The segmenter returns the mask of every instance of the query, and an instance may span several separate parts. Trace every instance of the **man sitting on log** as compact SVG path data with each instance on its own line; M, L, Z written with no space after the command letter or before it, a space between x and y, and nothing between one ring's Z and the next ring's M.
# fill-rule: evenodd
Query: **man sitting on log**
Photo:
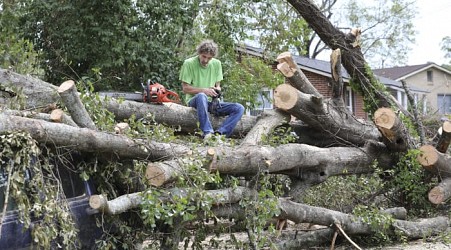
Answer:
M186 95L185 100L189 107L194 107L197 111L198 118L203 135L204 140L208 140L213 134L225 135L226 137L230 137L236 125L241 118L244 112L244 108L241 104L224 102L219 101L220 89L221 91L220 82L223 78L221 61L213 57L217 56L218 50L217 44L211 40L204 40L197 46L197 55L185 60L181 69L179 79L182 83L182 87L183 91ZM214 131L209 118L209 112L216 116L228 116L218 129Z

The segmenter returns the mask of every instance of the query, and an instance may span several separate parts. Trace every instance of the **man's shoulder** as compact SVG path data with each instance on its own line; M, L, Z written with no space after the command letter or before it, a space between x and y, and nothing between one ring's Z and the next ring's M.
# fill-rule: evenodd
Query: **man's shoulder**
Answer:
M214 58L213 57L209 63L210 64L216 66L216 67L221 66L221 61L218 59Z
M184 63L191 64L195 62L197 61L195 60L199 57L198 56L195 56L185 59Z

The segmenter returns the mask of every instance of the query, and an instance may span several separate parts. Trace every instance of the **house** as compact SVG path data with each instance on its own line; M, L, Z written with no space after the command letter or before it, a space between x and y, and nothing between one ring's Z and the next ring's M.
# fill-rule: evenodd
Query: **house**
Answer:
M431 62L425 64L399 67L386 68L374 70L375 74L400 82L404 80L409 87L423 89L427 91L425 97L424 114L426 112L440 115L451 114L451 71Z
M317 90L326 98L332 97L331 78L331 66L329 61L325 61L298 56L293 55L293 58L299 67ZM344 94L343 96L345 103L350 111L359 119L367 119L368 115L363 109L363 97L359 94L353 91L349 85L350 76L343 67L341 72L344 84ZM382 76L376 76L379 81L384 84L400 105L407 109L408 105L407 96L401 82ZM247 45L237 48L239 53L259 57L264 57L264 51L259 48ZM409 86L409 91L419 103L427 93L427 91L419 87ZM264 109L273 108L272 104L267 102L259 109ZM250 114L257 114L260 112L251 111ZM278 62L274 62L274 69L277 63ZM450 104L451 102L451 95L450 97Z

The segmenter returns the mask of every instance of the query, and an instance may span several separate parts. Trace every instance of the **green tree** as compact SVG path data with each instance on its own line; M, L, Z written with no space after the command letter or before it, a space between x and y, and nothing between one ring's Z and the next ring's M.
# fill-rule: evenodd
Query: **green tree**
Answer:
M451 70L451 37L449 36L447 36L443 38L441 44L441 50L446 53L444 57L450 60L447 65L441 65L443 66L450 70Z
M362 51L369 64L375 67L384 67L398 65L402 65L406 63L409 49L409 45L413 44L415 35L415 30L412 22L416 14L415 5L408 0L386 0L370 2L366 1L350 0L346 6L343 14L349 22L350 27L359 27L362 29L361 42Z
M181 61L177 58L177 49L184 33L192 23L193 14L192 8L196 7L196 1L140 1L123 0L117 1L72 1L37 0L24 2L26 12L22 20L23 34L33 40L37 49L43 53L41 63L46 73L46 80L56 84L68 78L78 79L83 76L96 77L97 81L95 87L99 89L140 89L140 83L148 79L160 82L170 87L174 86L177 78L177 70Z
M25 74L30 74L40 78L43 73L38 66L38 53L34 51L33 44L29 41L18 36L19 26L19 19L22 14L20 10L20 4L16 1L3 1L0 10L0 68L10 69L18 73Z

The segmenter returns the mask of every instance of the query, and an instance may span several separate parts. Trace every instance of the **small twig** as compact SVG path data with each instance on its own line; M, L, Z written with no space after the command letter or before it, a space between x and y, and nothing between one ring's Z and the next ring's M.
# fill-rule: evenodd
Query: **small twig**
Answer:
M256 250L258 249L255 242L253 233L252 233L250 229L247 229L246 231L248 235L249 243L250 246L252 250Z
M330 250L334 250L335 249L335 245L336 239L338 235L338 233L336 230L333 236L332 242Z
M344 231L339 224L335 223L335 225L344 237L356 248L360 250L362 250L356 243L352 241Z
M1 237L2 227L4 219L6 215L6 211L8 206L9 195L10 191L10 185L12 177L11 177L13 166L14 168L14 163L11 159L10 162L10 168L8 169L8 173L7 177L8 179L7 183L7 187L5 195L5 199L3 208L2 217L0 223L0 239Z

